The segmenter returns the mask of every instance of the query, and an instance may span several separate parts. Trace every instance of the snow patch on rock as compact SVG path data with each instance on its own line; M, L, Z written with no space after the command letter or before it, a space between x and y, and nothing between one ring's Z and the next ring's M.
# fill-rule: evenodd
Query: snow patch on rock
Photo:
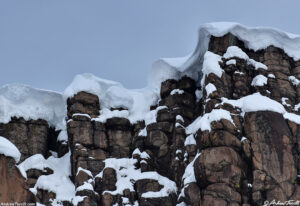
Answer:
M13 157L17 164L19 162L21 155L21 154L16 146L6 138L1 136L0 137L0 154L2 154L8 157Z
M251 84L251 86L262 86L267 85L267 79L268 81L267 77L264 76L260 74L256 76L255 76L252 81Z
M229 111L222 109L214 109L209 113L207 113L202 116L199 117L190 124L186 129L186 133L189 134L193 134L199 130L200 128L202 132L206 130L211 131L211 122L216 121L218 121L222 119L226 119L229 120L234 126L234 123L232 119Z
M112 168L116 171L117 175L116 190L114 191L105 191L102 193L109 193L113 195L122 194L125 189L129 189L130 191L134 191L134 186L132 180L135 181L143 179L150 179L157 180L159 184L163 186L161 190L157 192L150 191L142 194L142 198L148 198L165 197L172 193L177 193L177 188L175 182L172 181L165 177L160 175L156 172L141 172L141 170L135 168L135 164L138 160L131 158L122 158L118 159L114 158L109 158L104 160L105 164L105 168ZM96 177L103 177L103 171L102 171ZM136 151L137 154L140 151Z
M208 96L212 93L217 90L215 86L216 85L214 85L211 83L210 83L206 85L205 88L207 95Z
M23 161L18 167L24 177L27 178L26 171L30 169L36 169L44 171L46 167L52 169L54 173L49 175L41 175L38 179L34 187L29 190L35 194L36 194L38 189L54 192L56 195L56 201L72 201L75 195L75 187L69 177L71 173L70 152L60 158L56 158L51 156L46 160L41 154L37 154L30 157Z

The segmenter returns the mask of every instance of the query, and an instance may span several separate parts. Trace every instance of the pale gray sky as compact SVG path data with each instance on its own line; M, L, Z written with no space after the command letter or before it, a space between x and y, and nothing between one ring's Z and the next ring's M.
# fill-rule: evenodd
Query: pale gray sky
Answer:
M23 83L39 88L63 91L76 74L88 72L100 77L121 82L126 88L140 88L146 85L147 74L153 61L161 57L173 57L184 56L192 52L197 43L197 29L201 24L216 21L232 21L241 23L247 26L262 26L275 27L293 33L300 34L299 19L300 0L253 0L249 1L231 0L211 0L207 1L193 0L153 0L149 1L141 0L50 0L0 0L0 85L11 83Z

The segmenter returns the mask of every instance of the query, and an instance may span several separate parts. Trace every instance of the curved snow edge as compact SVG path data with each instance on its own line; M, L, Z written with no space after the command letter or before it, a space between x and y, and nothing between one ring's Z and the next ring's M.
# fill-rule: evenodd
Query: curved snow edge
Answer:
M208 48L209 41L211 36L219 37L223 36L228 33L231 33L244 43L246 48L251 49L255 51L267 48L267 47L272 45L279 48L283 49L285 53L296 61L300 60L300 36L282 31L278 29L265 27L247 27L238 23L228 22L217 22L213 23L208 23L203 25L199 28L198 35L198 42L196 47L193 53L185 57L173 58L162 58L153 63L154 67L157 63L164 64L171 68L175 68L178 72L182 72L186 73L188 68L196 62L197 60L201 62L203 61L203 57Z

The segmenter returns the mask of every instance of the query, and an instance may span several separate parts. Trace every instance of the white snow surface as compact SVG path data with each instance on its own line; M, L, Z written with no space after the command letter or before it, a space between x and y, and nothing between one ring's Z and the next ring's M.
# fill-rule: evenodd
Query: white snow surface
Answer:
M274 28L262 27L247 27L238 23L230 22L216 22L212 23L208 23L201 26L198 33L198 43L193 53L182 58L162 58L153 63L150 73L149 82L157 86L163 81L169 78L177 79L186 74L194 79L200 77L196 74L202 73L203 68L201 66L205 58L206 51L207 53L209 41L211 36L220 37L228 33L231 33L240 39L244 44L246 48L251 49L255 51L267 48L267 47L272 45L282 49L291 57L296 61L300 59L300 36L298 35L287 33ZM253 65L257 69L259 68L266 69L266 66L253 60L249 60L249 63ZM197 62L199 63L198 72L194 68L188 69Z
M236 46L232 46L228 47L226 52L223 56L224 58L229 59L235 57L237 57L241 59L248 60L249 58L249 56L238 47Z
M184 173L182 178L184 183L184 186L188 186L186 185L193 182L196 182L196 180L194 172L194 163L197 158L201 155L201 153L197 153L193 160L193 161L190 162L187 166Z
M233 106L241 108L242 112L241 114L243 117L246 112L265 111L271 111L276 112L282 114L284 118L294 122L298 124L300 124L300 115L294 114L295 113L290 113L286 111L283 105L278 102L267 97L262 95L258 92L241 98L237 100L230 100L226 98L222 98L222 104L227 103L233 105Z
M22 117L26 120L34 119L32 120L42 119L46 120L49 124L57 129L61 129L65 128L65 123L64 118L66 114L66 104L62 94L56 92L44 90L36 89L26 85L16 84L10 84L4 86L0 88L0 123L8 123L12 117Z
M189 163L185 169L185 171L182 177L183 182L183 186L185 186L182 188L178 198L183 197L185 197L184 190L188 185L189 183L196 182L196 180L194 172L194 163L197 158L201 155L201 153L197 153L193 160ZM183 205L187 205L184 202ZM176 204L178 205L182 205L182 204Z
M0 154L2 154L8 157L13 157L17 164L19 162L21 155L21 154L16 146L6 138L1 136L0 137Z
M231 59L227 61L226 60L226 65L236 65L236 60L235 59Z
M180 115L176 115L176 120L180 121L184 123L184 120L182 116Z
M249 57L243 50L236 46L231 46L229 47L228 47L226 52L223 56L224 58L229 59L235 57L246 60L248 64L250 64L256 69L263 68L261 69L267 70L267 66L261 63L249 58ZM226 62L227 66L228 64L229 60L228 62ZM230 61L233 60L235 59L231 59Z
M207 23L200 27L199 33L205 33L208 35L212 35L218 37L222 36L229 32L238 37L245 44L246 48L251 49L255 51L266 48L271 45L278 47L284 50L290 57L294 58L295 61L300 59L300 36L298 35L287 33L274 28L260 27L246 27L240 24L231 22L216 22L214 23ZM201 39L198 40L201 41Z
M141 159L149 159L150 157L147 152L143 151L142 153L139 149L140 148L136 148L133 152L132 155L139 155Z
M274 74L268 74L268 78L272 78L275 79L276 78Z
M144 120L148 113L151 113L150 106L156 104L158 100L159 94L157 91L152 88L148 87L141 89L132 89L132 90L124 88L120 83L115 82L99 78L91 74L83 74L75 76L72 82L67 88L64 93L65 99L73 96L80 91L85 91L93 94L98 96L100 101L101 108L99 117L92 120L103 122L107 122L105 121L109 118L116 117L123 117L129 119L133 123L140 120ZM122 108L126 110L112 110L111 108Z
M52 169L54 173L49 175L43 175L39 177L34 187L34 188L29 189L35 194L38 188L45 190L54 192L56 195L56 201L63 201L65 200L72 201L75 195L75 187L69 177L71 174L70 152L60 158L56 158L51 156L46 160L41 154L37 154L30 157L23 161L18 167L22 175L27 179L26 171L30 169L36 169L44 171L46 167Z
M272 111L277 112L283 114L286 112L284 108L281 104L276 101L269 98L260 94L261 93L255 93L241 98L237 100L231 100L224 98L222 98L222 103L227 103L240 108L242 109L242 113L260 111Z
M171 95L179 94L183 94L184 92L184 90L176 89L175 89L171 91L170 94Z
M79 191L87 190L94 191L94 188L92 184L87 182L84 182L84 184L76 188L76 192Z
M207 95L208 96L212 93L217 90L214 84L210 83L206 85L205 88Z
M209 51L207 51L204 56L204 59L202 71L204 77L211 73L212 73L216 74L220 79L222 75L224 71L221 67L220 68L219 62L222 62L222 57L219 55L213 53Z
M62 130L62 132L61 130L58 136L57 141L68 141L68 137L67 132L66 130Z
M294 86L298 86L298 85L300 82L300 80L293 76L289 76L289 78L288 78L292 83Z
M295 105L294 108L295 111L298 111L300 107L300 103L299 103Z
M196 141L193 134L190 134L190 135L186 137L184 144L184 146L192 145L196 145Z
M176 193L177 189L175 182L172 181L165 177L160 175L156 172L143 172L142 173L140 169L136 169L134 165L138 160L131 158L122 158L118 159L114 158L109 158L104 160L105 164L105 168L112 168L116 171L117 175L116 190L114 191L105 191L102 193L110 193L114 195L119 194L123 194L124 189L129 189L130 191L134 191L133 183L132 180L136 181L143 179L152 179L157 180L159 184L163 186L161 190L156 192L150 191L142 194L142 197L146 198L165 197L172 193ZM103 177L103 171L96 176ZM135 153L139 153L141 151L135 150Z
M189 134L193 134L199 130L200 128L202 132L206 130L211 131L211 125L210 127L211 122L216 121L218 121L222 119L226 119L229 120L234 126L234 123L232 119L229 111L222 109L214 109L209 113L207 113L202 116L200 116L191 123L186 129L186 133Z
M260 74L256 76L255 76L252 81L251 84L251 86L262 86L267 85L267 79L268 81L267 77L264 76Z

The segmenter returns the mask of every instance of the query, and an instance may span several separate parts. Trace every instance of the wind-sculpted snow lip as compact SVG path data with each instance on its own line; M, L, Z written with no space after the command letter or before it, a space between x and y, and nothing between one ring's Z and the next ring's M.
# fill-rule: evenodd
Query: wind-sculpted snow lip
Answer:
M64 120L66 112L66 104L63 98L62 94L52 91L33 88L29 86L20 84L8 84L0 88L0 123L8 123L12 117L23 118L26 120L34 119L32 120L42 119L46 120L50 126L53 126L57 129L63 129L65 126Z
M300 36L282 31L274 28L262 27L247 27L238 23L230 22L217 22L213 23L208 23L203 25L199 28L197 45L194 51L189 56L174 58L162 58L153 63L152 73L156 73L157 68L165 70L160 72L165 76L150 74L157 77L157 81L161 82L169 78L179 78L184 75L187 75L195 79L197 77L195 69L191 67L197 62L199 65L200 73L204 55L208 49L209 41L211 36L220 37L228 33L231 33L244 43L246 48L256 51L267 48L270 45L283 49L287 55L294 59L295 61L300 60Z
M63 120L66 115L66 107L65 100L72 97L80 91L84 91L98 95L101 102L101 109L111 109L108 107L123 108L128 109L128 114L124 115L133 123L144 118L145 114L149 113L149 107L157 102L159 98L160 83L168 79L178 79L186 75L197 81L203 76L202 67L205 55L208 50L209 41L211 36L220 37L228 33L231 33L241 40L247 48L255 51L266 48L271 45L282 49L291 57L295 60L300 60L300 36L284 32L276 29L264 27L246 27L238 23L226 22L218 22L203 24L199 29L197 46L193 52L185 57L175 58L162 58L153 63L148 79L148 84L145 88L137 90L130 90L123 87L120 83L99 78L91 74L81 74L76 76L72 82L66 89L63 95L59 93L45 90L35 89L25 85L16 84L6 85L0 88L0 97L1 101L0 106L0 122L4 123L8 123L12 117L22 117L26 120L33 119L45 119L51 126L55 126L58 129L64 129L65 126ZM119 115L109 114L107 117ZM104 121L108 118L102 117Z

